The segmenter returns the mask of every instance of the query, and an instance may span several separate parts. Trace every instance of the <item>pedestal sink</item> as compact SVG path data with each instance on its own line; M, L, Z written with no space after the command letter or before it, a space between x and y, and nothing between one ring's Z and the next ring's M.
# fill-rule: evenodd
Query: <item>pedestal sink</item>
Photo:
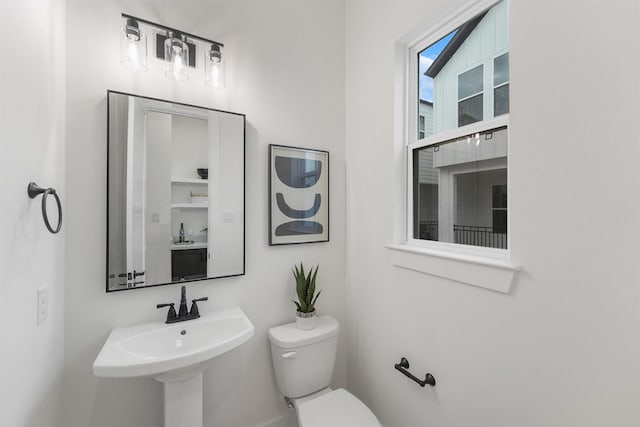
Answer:
M227 352L249 340L254 335L254 327L243 311L238 307L214 311L194 320L170 324L152 322L113 329L93 365L94 374L99 377L121 378L140 377L152 377L164 384L164 411L165 427L203 427L203 372L213 358Z

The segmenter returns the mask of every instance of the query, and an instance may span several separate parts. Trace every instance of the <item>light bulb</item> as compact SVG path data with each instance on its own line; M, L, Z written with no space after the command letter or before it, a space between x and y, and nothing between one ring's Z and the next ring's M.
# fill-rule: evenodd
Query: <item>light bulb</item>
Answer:
M128 53L128 57L132 64L133 64L137 67L139 64L139 59L138 50L135 44L130 42L129 41Z
M220 71L219 67L212 67L211 73L210 74L211 80L216 81L218 81L220 77Z
M173 67L174 75L178 76L181 72L184 67L181 54L181 49L174 47L173 50L174 50L174 54Z

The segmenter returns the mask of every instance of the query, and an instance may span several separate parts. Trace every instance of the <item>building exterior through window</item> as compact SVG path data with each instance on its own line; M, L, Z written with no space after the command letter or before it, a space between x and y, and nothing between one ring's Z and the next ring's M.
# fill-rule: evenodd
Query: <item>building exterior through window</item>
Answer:
M463 25L419 54L418 61L429 66L421 73L419 86L417 143L410 147L413 177L413 238L503 249L507 249L507 174L508 136L506 123L495 128L495 118L509 113L509 79L508 54L507 1L502 1ZM473 129L472 133L456 132L470 125ZM444 135L457 135L452 139Z

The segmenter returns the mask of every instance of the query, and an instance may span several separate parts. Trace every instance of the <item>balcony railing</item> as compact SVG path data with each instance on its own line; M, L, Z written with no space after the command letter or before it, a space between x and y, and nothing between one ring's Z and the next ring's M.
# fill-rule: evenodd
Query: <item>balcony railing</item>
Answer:
M419 225L419 239L425 240L429 240L438 241L438 220L434 221L421 221Z
M477 246L505 249L507 248L507 233L502 233L494 232L493 227L479 226L472 226L454 225L455 243Z
M501 232L495 232L492 227L480 226L454 225L454 242L460 244L503 249L507 249L507 233ZM438 221L421 221L419 228L419 239L426 240L438 241Z

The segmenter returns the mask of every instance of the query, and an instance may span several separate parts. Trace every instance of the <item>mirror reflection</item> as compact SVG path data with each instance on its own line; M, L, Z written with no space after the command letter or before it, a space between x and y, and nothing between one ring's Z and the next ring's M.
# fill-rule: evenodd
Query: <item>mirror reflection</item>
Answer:
M244 274L244 115L109 91L108 96L108 173L107 292L111 291Z

